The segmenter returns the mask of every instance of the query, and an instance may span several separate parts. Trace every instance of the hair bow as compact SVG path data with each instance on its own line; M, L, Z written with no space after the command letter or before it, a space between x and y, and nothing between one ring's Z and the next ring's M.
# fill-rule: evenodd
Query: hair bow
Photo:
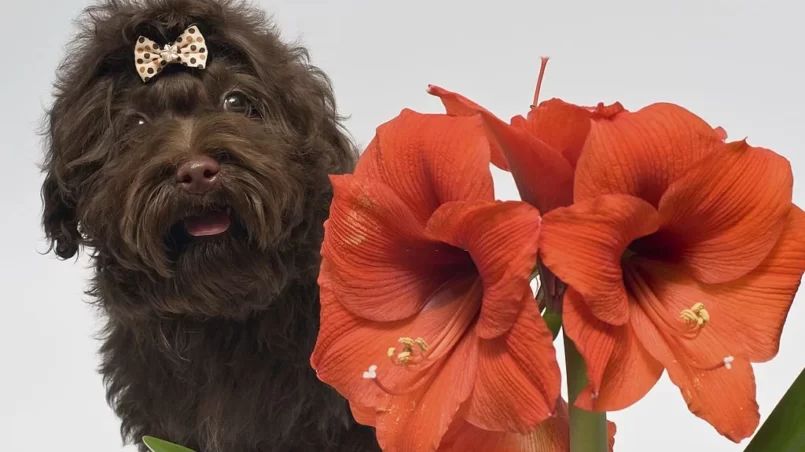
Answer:
M162 71L168 64L181 64L185 66L201 69L205 69L208 52L204 38L196 25L191 25L173 42L166 44L161 48L153 41L143 36L138 37L134 52L137 72L143 81L147 82Z

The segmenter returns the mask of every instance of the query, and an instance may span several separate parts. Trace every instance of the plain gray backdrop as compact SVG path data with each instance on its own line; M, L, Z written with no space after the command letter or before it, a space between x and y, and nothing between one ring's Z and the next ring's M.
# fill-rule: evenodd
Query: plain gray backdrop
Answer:
M632 110L656 101L671 101L691 109L714 125L724 126L733 140L748 137L751 144L770 148L790 159L796 178L795 201L804 206L805 74L802 25L803 7L800 1L694 0L660 1L632 0L586 1L370 0L263 0L260 5L274 14L287 39L301 38L310 48L314 61L333 78L341 113L352 116L346 125L362 146L372 138L375 127L407 107L422 111L442 112L440 103L424 91L429 82L463 93L504 118L528 111L541 55L551 55L541 98L559 97L578 104L619 101ZM0 438L3 450L112 452L122 450L117 421L105 402L94 337L100 322L82 292L89 274L86 258L64 263L39 253L46 249L39 223L41 139L34 133L49 101L53 72L74 29L71 22L89 0L3 0L0 128L3 161L0 188L3 250L0 319ZM645 399L624 411L608 415L618 426L616 450L625 452L664 451L738 451L744 449L719 436L714 429L688 412L678 390L664 377ZM760 408L764 420L805 364L805 298L799 297L790 313L779 356L772 362L755 366ZM505 172L494 172L500 199L516 199L516 190Z

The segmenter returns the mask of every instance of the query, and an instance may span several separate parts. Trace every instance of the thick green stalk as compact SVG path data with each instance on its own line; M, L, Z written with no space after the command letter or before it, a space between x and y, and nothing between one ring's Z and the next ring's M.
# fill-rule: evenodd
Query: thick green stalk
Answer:
M745 450L745 452L800 452L805 450L805 370L803 370L761 427Z
M584 361L573 343L564 333L564 339L569 406L570 424L570 452L608 452L608 439L606 413L598 413L590 412L574 407L575 398L587 384L586 369Z

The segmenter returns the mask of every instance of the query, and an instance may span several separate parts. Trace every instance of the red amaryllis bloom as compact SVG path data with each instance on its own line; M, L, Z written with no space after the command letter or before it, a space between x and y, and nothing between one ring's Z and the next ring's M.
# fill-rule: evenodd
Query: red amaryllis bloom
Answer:
M354 175L332 177L334 197L322 247L321 286L321 328L311 362L321 380L333 386L355 406L371 410L358 417L376 426L378 441L386 451L435 451L451 425L462 421L475 427L478 439L491 432L531 432L554 411L560 392L560 375L550 332L540 317L528 280L535 263L541 219L538 210L523 202L494 202L488 141L479 134L480 118L420 114L406 110L399 117L379 127L375 138L363 154Z
M563 315L564 332L573 340L586 360L589 384L577 400L577 406L588 410L611 411L625 408L647 394L665 369L680 390L691 411L714 426L723 435L736 442L751 435L759 421L751 362L764 362L776 355L782 328L805 267L805 213L792 204L792 175L788 161L769 150L750 146L745 142L723 143L724 130L715 130L689 111L671 104L654 104L633 113L613 110L609 116L594 122L576 169L573 205L545 214L540 249L542 263L571 287L564 298Z

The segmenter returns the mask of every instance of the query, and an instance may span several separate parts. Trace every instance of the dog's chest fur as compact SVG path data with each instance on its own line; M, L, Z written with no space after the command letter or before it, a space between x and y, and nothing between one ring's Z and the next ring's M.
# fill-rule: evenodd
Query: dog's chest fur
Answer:
M110 318L102 354L104 359L102 372L107 383L109 400L121 418L123 435L136 443L144 435L152 435L190 447L199 452L369 451L378 450L372 429L355 424L349 413L347 403L333 390L318 381L307 360L314 343L318 312L316 294L307 284L288 291L274 303L275 308L245 320L169 318L135 322L123 322Z

